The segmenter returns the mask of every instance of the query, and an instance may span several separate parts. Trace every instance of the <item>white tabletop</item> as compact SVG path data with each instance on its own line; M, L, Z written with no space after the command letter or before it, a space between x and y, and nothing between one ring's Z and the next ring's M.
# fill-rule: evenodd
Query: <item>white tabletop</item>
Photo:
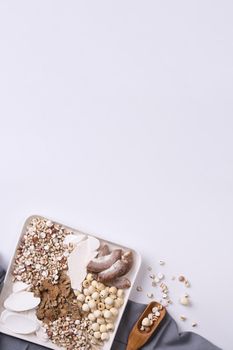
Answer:
M233 227L232 215L233 205L233 104L232 100L233 84L232 14L233 3L229 1L116 1L13 1L0 2L0 97L0 157L1 161L0 194L1 223L0 244L1 262L7 265L26 216L36 213L50 217L69 225L98 233L110 240L130 246L140 251L144 262L137 284L144 287L144 293L133 292L133 300L147 302L146 293L151 291L147 267L152 266L154 271L164 271L173 302L169 309L182 330L192 330L191 323L195 321L199 325L194 330L226 350L232 349L233 335L231 331L233 279L232 267ZM190 279L191 287L188 291L194 304L185 310L177 301L184 290L181 284L170 279L182 273ZM178 319L184 313L188 318L184 323ZM167 261L164 268L157 263L160 259ZM155 288L155 299L160 297Z

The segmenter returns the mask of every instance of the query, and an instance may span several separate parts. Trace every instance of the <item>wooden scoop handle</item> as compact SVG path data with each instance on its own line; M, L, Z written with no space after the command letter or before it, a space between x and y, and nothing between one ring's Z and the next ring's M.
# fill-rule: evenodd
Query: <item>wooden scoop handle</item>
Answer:
M160 324L161 322L164 318L166 314L166 309L160 304L154 301L147 306L141 315L131 331L128 340L128 342L126 350L138 350L148 341ZM148 316L149 313L152 313L152 309L155 307L159 308L158 309L160 314L150 327L148 331L143 331L139 328L141 328L141 324L143 319Z

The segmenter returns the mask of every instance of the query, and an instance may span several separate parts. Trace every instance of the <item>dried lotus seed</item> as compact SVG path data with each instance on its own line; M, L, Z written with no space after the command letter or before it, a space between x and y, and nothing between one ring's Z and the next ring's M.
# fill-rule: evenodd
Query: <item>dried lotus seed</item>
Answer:
M158 308L157 307L153 307L152 309L152 313L156 313L158 310Z
M93 313L96 318L100 317L102 314L103 313L99 310L95 310Z
M120 298L115 299L120 303L120 305L121 307L124 303L124 299Z
M122 298L124 295L124 291L121 289L120 288L117 292L117 296L120 298Z
M84 304L82 305L82 309L84 312L88 312L90 309L88 305L89 304Z
M86 277L86 280L91 281L93 281L93 275L90 273L88 273Z
M97 332L94 332L94 336L96 339L100 339L101 338L101 334L98 330Z
M98 302L98 310L102 311L106 308L105 307L104 303L100 302L99 304Z
M96 302L94 300L90 300L88 303L89 307L92 309L96 308Z
M100 297L102 298L106 298L108 295L108 293L105 289L100 292Z
M74 292L76 296L80 295L82 293L78 290L75 290Z
M82 294L80 294L77 296L77 300L81 302L84 302L85 300L85 296Z
M190 303L188 296L184 296L180 298L180 304L185 305L183 306L188 306Z
M113 299L113 300L117 298L117 295L115 294L110 294L109 297Z
M117 292L117 288L113 286L111 288L110 286L109 293L112 294L116 294Z
M87 303L88 303L92 300L91 297L92 296L86 296L85 301Z
M105 310L103 314L104 318L108 319L112 317L112 313L108 310Z
M94 292L92 295L92 299L97 300L99 299L99 293L98 292Z
M110 305L112 305L114 301L112 298L108 297L105 299L105 304Z
M108 323L106 326L107 330L114 330L114 324L112 323Z
M106 325L102 324L101 324L99 329L101 333L108 331L107 330L107 329Z
M91 313L88 315L88 319L92 322L94 322L96 318L93 313Z
M101 325L105 324L105 321L103 317L99 317L98 319L97 317L97 323L99 323Z
M91 283L92 286L96 288L97 288L98 284L99 283L95 280L94 279Z
M115 316L119 315L118 314L118 309L114 307L110 309L110 312Z
M148 317L151 321L153 318L153 313L149 313L148 316Z
M100 329L100 325L97 323L93 323L91 327L94 332L101 330Z
M90 282L88 280L84 280L82 284L84 288L88 288L90 286Z
M142 326L145 326L146 327L150 325L150 321L146 316L142 321Z
M106 305L105 303L105 308L108 310L110 310L112 306L113 305Z
M88 289L91 295L92 294L95 292L95 286L94 288L91 284L91 287L90 285Z
M88 296L92 293L90 293L88 288L84 288L83 293L85 296Z
M105 332L101 334L101 340L108 340L109 338L109 334L106 332Z
M114 318L112 317L110 318L106 318L105 320L106 324L109 323L114 323Z
M105 289L105 285L102 283L98 283L97 288L100 292L101 291Z
M122 306L121 301L120 302L119 298L115 300L114 301L114 307L118 309Z
M156 311L155 314L156 317L159 317L160 316L160 312L158 311Z

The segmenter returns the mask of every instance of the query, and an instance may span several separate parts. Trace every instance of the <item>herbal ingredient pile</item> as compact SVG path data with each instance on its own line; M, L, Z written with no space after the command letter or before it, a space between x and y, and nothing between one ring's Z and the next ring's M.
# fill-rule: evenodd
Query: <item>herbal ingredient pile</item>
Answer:
M166 282L165 274L161 272L156 273L156 274L152 272L152 267L148 265L147 269L149 273L149 277L151 281L151 285L156 291L156 299L158 299L162 307L167 307L173 303L170 297L169 292L169 288ZM146 331L148 326L150 326L155 319L159 316L159 311L155 306L154 310L155 312L152 311L149 316L144 319L141 325L141 331ZM188 307L192 305L189 294L185 292L179 297L179 302L184 308ZM172 275L171 280L173 281L177 280L180 283L187 289L191 287L189 280L183 275L179 275L178 277ZM147 298L152 299L155 297L154 292L147 292L146 294ZM188 319L187 315L181 314L179 317L181 321L187 321ZM141 293L145 292L141 285L136 286L136 291ZM191 325L193 328L198 326L197 321L191 321ZM166 261L160 260L159 263L160 266L164 266ZM159 290L159 294L157 294L158 288Z
M108 245L102 243L95 237L79 233L75 233L60 225L39 217L33 217L29 224L17 250L13 271L13 288L12 293L4 302L5 309L1 316L1 320L12 332L20 334L36 334L39 339L44 342L50 340L57 345L68 350L75 349L82 350L100 348L109 338L109 333L114 330L114 324L117 318L119 310L124 303L124 289L130 287L130 281L126 276L133 264L133 253L129 251L125 252L120 249L110 250Z

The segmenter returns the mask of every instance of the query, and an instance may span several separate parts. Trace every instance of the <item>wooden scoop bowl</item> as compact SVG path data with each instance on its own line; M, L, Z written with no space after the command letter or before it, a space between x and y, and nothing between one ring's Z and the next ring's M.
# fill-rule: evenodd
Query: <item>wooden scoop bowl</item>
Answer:
M164 318L166 314L166 309L160 304L154 301L153 300L146 308L134 326L129 336L126 350L137 350L141 348L150 338L158 327ZM158 321L154 321L152 325L150 326L148 331L143 330L145 331L140 330L142 321L145 317L147 317L149 313L152 313L152 309L153 307L157 307L159 309L160 315L157 320Z

